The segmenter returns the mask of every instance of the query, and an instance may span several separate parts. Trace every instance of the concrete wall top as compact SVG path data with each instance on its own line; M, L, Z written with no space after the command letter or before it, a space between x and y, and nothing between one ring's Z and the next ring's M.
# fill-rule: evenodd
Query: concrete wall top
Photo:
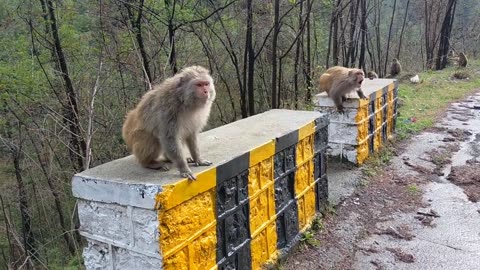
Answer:
M364 93L367 97L373 93L393 83L398 83L397 79L375 79L371 80L366 78L363 82L361 87ZM315 97L315 105L318 106L333 107L335 106L332 100L328 96L326 92L319 93ZM349 99L343 103L343 106L349 108L359 108L360 104L358 95L354 92L346 96L349 98Z
M162 191L162 187L183 180L175 167L166 172L142 168L136 161L132 155L109 162L79 173L74 176L72 180L73 195L78 198L89 200L128 205L149 209L155 209L155 196ZM322 126L326 125L328 120L320 112L283 110L270 110L270 111L244 119L204 132L200 134L199 145L202 157L213 162L211 167L199 167L191 166L193 173L197 175L232 159L283 135L287 134L319 118Z

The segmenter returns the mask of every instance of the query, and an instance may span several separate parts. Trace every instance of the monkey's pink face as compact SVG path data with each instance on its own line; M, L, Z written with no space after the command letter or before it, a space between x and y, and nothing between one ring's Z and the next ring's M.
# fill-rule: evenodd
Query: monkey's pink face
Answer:
M364 79L364 73L361 71L359 71L355 73L356 79L357 87L360 87Z
M210 81L208 80L196 80L194 84L194 90L197 97L198 98L202 100L208 100L211 94L211 89L212 85Z

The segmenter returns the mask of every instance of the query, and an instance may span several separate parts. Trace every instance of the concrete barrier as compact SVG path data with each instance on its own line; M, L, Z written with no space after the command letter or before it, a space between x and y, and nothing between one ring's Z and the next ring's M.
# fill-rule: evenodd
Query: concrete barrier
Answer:
M328 154L335 157L360 165L364 163L368 156L378 150L384 143L393 136L397 119L398 81L390 79L365 79L362 88L368 100L359 99L356 93L350 95L348 100L344 102L345 110L345 114L341 114L337 113L333 101L324 93L316 95L315 100L316 110L321 112L328 113L330 120L328 146L329 144Z
M163 172L141 168L132 156L110 162L75 175L72 181L73 194L78 200L81 234L89 241L83 252L86 269L260 269L262 265L275 260L298 241L300 233L310 226L317 213L326 207L328 196L328 184L326 172L326 158L328 119L319 112L273 110L205 132L200 135L200 148L205 158L215 163L211 167L192 167L197 177L196 182L178 178L177 169Z

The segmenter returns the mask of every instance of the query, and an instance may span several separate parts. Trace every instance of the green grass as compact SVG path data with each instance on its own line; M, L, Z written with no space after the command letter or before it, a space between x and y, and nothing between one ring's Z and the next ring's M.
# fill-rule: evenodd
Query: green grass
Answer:
M416 195L416 194L420 193L421 190L420 189L416 184L409 184L407 187L407 191L412 195Z
M397 135L399 139L404 139L425 129L433 126L451 102L461 99L474 92L480 90L480 60L470 61L468 68L460 69L456 67L450 67L440 71L429 71L418 74L421 80L420 84L413 84L408 80L401 80L399 86L399 95L402 105L399 109L400 114L397 123ZM460 72L463 74L468 74L470 78L463 80L453 79L453 75Z
M425 129L433 126L442 117L443 113L452 102L459 100L475 92L480 90L480 60L470 61L468 68L450 67L440 71L428 71L418 74L421 80L419 84L413 84L407 79L400 80L399 85L399 97L401 105L399 108L399 116L397 120L396 132L397 140L402 140L410 137L420 132ZM368 159L362 167L363 175L367 178L378 174L383 170L384 166L389 164L394 152L393 145L387 144L378 152ZM468 79L459 80L453 78L455 74L468 75ZM411 192L415 192L412 186Z

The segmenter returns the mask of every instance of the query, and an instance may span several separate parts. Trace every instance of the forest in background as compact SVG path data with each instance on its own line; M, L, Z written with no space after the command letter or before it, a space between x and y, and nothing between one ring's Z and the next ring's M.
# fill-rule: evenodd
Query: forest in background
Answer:
M362 68L366 71L374 70L382 77L387 76L389 64L396 57L403 65L403 74L414 74L421 71L443 69L448 63L449 52L465 52L469 58L478 58L480 39L480 2L476 0L270 0L263 1L243 0L98 0L94 1L50 0L5 0L0 3L0 268L13 269L77 269L81 264L82 241L77 231L78 223L70 180L74 173L128 155L121 137L121 127L126 113L153 84L161 81L187 65L200 64L210 69L216 83L217 95L208 128L216 127L272 108L311 109L313 96L317 93L316 80L321 72L334 65Z

